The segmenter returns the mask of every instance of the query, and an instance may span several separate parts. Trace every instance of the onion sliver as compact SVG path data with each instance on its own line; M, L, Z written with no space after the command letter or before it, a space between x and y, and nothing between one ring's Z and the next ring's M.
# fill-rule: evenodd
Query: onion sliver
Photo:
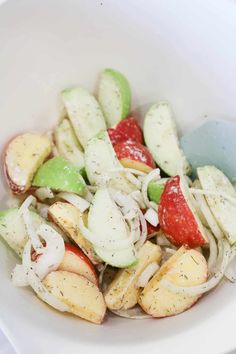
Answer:
M236 198L233 197L222 191L223 192L216 192L208 190L193 188L188 189L194 194L206 195L218 197L226 199L233 204L236 205Z
M43 203L37 202L36 208L40 216L44 218L45 219L49 218L48 217L48 215L49 205Z
M33 224L32 219L30 215L29 209L28 209L30 205L36 202L36 201L35 197L31 196L29 196L23 203L19 209L19 215L21 215L23 219L28 236L32 243L33 247L37 253L41 253L42 251L43 245L39 237L36 232Z
M36 198L33 196L31 195L27 197L21 205L18 212L19 212L20 215L22 215L27 211L31 204L34 205L36 205Z
M143 312L143 310L138 306L135 307L127 310L110 310L113 314L117 315L117 316L129 319L134 319L136 320L149 319L153 317Z
M215 268L217 260L217 258L218 248L214 237L206 228L205 230L209 243L209 249L208 266L208 272L211 273L211 271Z
M23 265L25 269L27 276L29 284L41 300L42 300L54 308L58 310L63 312L67 311L70 312L70 307L52 295L48 290L42 283L37 275L34 273L31 260L31 244L30 239L26 244L26 245L24 249L22 257Z
M37 230L37 233L45 240L46 244L41 255L37 259L33 264L35 273L42 279L48 274L52 271L57 270L61 263L63 259L65 252L65 246L64 241L61 235L54 230L51 226L45 224L41 224Z
M159 223L158 215L156 211L151 208L149 208L146 212L144 216L147 221L153 226L156 227Z
M223 233L217 223L203 195L199 194L196 194L195 197L198 204L213 234L217 239L221 239L224 237ZM191 187L190 191L192 192L193 189Z
M138 203L138 204L141 209L145 209L146 207L145 202L144 204L142 193L138 190L133 192L130 194L130 198L131 196L133 200Z
M77 195L72 193L64 192L62 192L57 195L57 197L58 197L64 200L65 200L73 205L80 210L81 214L82 213L90 207L90 203L85 199L84 199Z
M136 244L135 245L136 250L139 250L145 242L147 238L147 224L143 214L141 211L141 210L138 211L139 217L139 218L141 226L141 233L140 238Z
M223 250L224 248L222 262L218 271L206 282L200 285L189 287L183 287L176 285L169 281L165 279L160 280L160 285L161 285L170 291L177 294L184 294L190 296L197 296L205 293L211 290L212 289L220 282L224 275L224 273L231 259L231 252L230 247L227 241L223 240Z
M50 188L46 187L40 187L42 188L38 188L35 192L36 197L41 201L44 201L46 199L50 199L54 198L54 194Z
M225 274L224 274L226 278L232 282L236 282L236 250L235 245L232 249L232 254L230 262L226 269Z
M159 266L156 262L152 262L154 263L149 264L141 274L138 279L137 283L137 287L145 287L151 278L156 272L159 268Z

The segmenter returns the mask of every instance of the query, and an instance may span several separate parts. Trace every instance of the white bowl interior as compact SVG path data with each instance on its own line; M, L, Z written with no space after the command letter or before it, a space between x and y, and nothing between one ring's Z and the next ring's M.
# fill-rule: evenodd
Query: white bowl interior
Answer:
M168 99L171 103L181 131L187 131L210 118L223 118L234 120L236 116L235 86L236 78L236 40L234 35L236 28L236 3L229 1L181 1L150 0L146 2L139 0L114 1L50 0L45 1L11 0L0 7L0 114L2 125L0 132L0 143L2 149L10 138L19 132L36 130L48 130L58 119L59 92L67 86L78 85L94 90L99 71L105 67L117 68L129 78L133 94L133 108L139 107L138 111L142 113L150 103L162 99ZM153 348L154 342L161 353L169 352L177 346L184 353L190 351L183 342L199 337L198 348L191 347L191 353L199 353L201 349L211 345L212 352L216 353L233 348L232 333L230 329L222 336L221 332L232 311L236 310L236 287L229 284L222 286L199 302L190 310L178 316L160 320L131 321L118 318L110 318L100 327L75 318L57 313L42 303L27 289L14 289L10 282L10 274L16 259L9 249L1 245L0 250L0 314L2 325L15 346L24 354L33 353L46 353L47 348L58 353L71 353L84 348L89 352L115 353L121 350L125 353L132 348ZM6 195L6 186L2 178L0 188L1 198Z

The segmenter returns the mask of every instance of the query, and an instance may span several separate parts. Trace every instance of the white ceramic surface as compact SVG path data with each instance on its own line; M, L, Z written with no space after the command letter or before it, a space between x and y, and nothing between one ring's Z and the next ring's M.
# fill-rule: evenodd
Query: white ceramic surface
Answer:
M125 73L130 81L133 93L133 107L142 106L161 99L167 99L171 102L181 129L187 131L209 117L234 119L236 115L235 87L236 79L236 2L228 0L91 0L84 1L80 0L10 0L0 7L0 144L2 148L9 138L18 132L29 130L46 129L54 123L58 115L58 92L67 86L82 85L93 90L98 72L105 67L114 67ZM223 285L202 300L189 311L173 318L144 321L130 321L111 317L101 326L96 326L73 317L58 314L39 301L28 289L15 289L11 286L9 275L16 260L12 253L1 244L0 251L0 320L2 328L20 354L42 354L46 353L68 354L86 351L86 353L141 353L150 351L156 353L224 353L236 347L235 327L233 317L236 311L236 286L231 284ZM5 184L1 182L0 193L4 196Z

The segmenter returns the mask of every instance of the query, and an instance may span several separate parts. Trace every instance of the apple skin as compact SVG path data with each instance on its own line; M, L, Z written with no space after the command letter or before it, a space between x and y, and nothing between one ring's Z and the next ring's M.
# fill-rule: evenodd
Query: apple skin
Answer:
M137 164L137 169L140 170L144 170L148 172L156 167L155 163L150 153L147 148L143 145L137 142L133 141L124 141L126 142L121 142L115 145L114 148L115 151L117 156L121 163L127 167L134 167L135 169L135 164ZM130 165L129 163L130 160Z
M164 232L171 243L177 246L185 245L191 248L194 248L205 245L208 242L200 230L195 217L191 210L181 189L180 180L180 176L176 176L167 181L163 193L162 193L158 210L159 223L161 228Z
M147 225L147 239L149 239L155 236L155 234L156 236L159 230L160 230L160 226L158 224L156 227L152 225L147 221L146 223Z
M59 270L72 272L81 275L85 277L96 285L98 286L98 277L95 269L89 258L83 253L84 252L74 245L67 243L65 243L65 254L61 264L60 265L58 269Z
M161 280L167 280L178 286L190 287L202 284L207 281L208 272L207 263L203 255L199 252L195 250L190 250L182 246L171 258L164 263L144 288L139 298L139 303L145 312L156 318L161 318L176 315L185 311L192 307L201 296L202 295L195 295L177 294L167 289L162 285Z
M31 187L31 183L34 176L38 169L49 156L50 156L52 147L50 140L46 135L35 133L25 133L14 136L5 147L3 157L3 166L5 178L11 190L15 194L23 194L27 192Z
M111 128L108 129L108 133L113 146L121 142L127 141L128 140L135 141L141 144L145 143L144 142L142 132L142 130L138 123L136 119L132 117L129 117L125 119L120 121L115 127Z

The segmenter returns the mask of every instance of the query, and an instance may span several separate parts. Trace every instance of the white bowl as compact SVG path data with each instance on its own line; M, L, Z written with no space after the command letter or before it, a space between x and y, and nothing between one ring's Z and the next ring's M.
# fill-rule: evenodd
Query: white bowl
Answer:
M236 79L236 3L232 1L151 0L147 1L136 0L116 1L49 0L45 1L12 0L5 3L0 9L0 116L1 121L0 140L2 149L9 138L18 133L27 130L47 129L56 122L58 114L58 92L67 86L82 85L93 91L98 72L105 67L117 68L127 76L131 84L133 93L133 107L142 106L161 99L168 99L171 103L182 131L186 131L210 117L234 119L236 115L235 87ZM75 353L84 350L88 353L132 353L136 352L185 353L223 353L236 347L235 326L231 325L232 317L236 310L236 285L223 284L196 304L192 309L178 316L160 320L133 321L110 317L102 326L93 325L74 317L63 315L52 310L36 298L29 289L14 289L10 281L10 273L17 258L1 243L0 254L0 320L3 329L19 353L25 354L60 353ZM2 179L0 194L5 195L5 184Z

